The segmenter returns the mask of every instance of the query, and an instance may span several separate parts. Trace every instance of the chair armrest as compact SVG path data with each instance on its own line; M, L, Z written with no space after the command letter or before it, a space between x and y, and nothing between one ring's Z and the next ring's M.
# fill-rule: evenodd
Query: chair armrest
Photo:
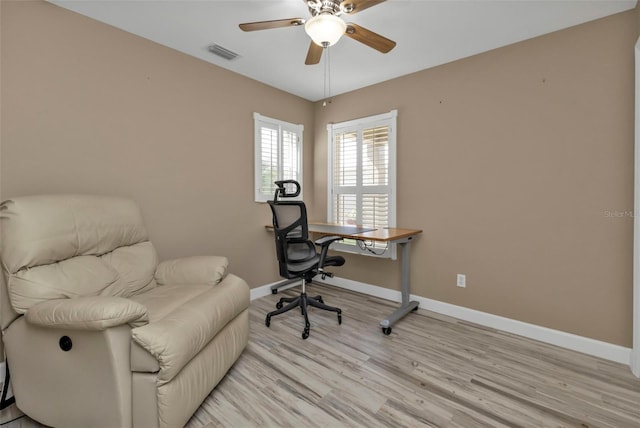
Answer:
M194 256L164 261L159 264L156 270L155 279L158 285L216 285L227 276L228 268L228 261L226 257L216 256Z
M330 244L336 241L344 239L343 237L337 236L325 236L315 241L316 245L320 245L321 247L320 260L318 266L321 272L323 269L326 257Z
M104 330L111 327L127 324L136 327L144 325L148 323L147 309L141 304L122 297L96 296L67 299L59 299L42 302L32 307L26 312L25 317L28 323L49 328L63 328L75 330Z
M344 239L342 238L344 237L336 236L325 236L315 241L315 244L323 247L327 246L336 241Z

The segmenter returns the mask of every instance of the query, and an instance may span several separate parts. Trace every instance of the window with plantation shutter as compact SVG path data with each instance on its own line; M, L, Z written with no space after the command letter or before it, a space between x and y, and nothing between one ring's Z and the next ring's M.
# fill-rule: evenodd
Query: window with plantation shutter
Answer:
M396 126L397 110L388 113L341 123L328 125L329 145L329 170L328 221L333 223L368 226L378 228L395 227L395 172ZM395 257L395 249L383 244L371 242L362 244L352 240L345 240L340 243L336 243L333 248L345 251L350 251L384 257Z
M297 181L302 185L302 145L303 125L297 125L270 118L254 113L255 143L255 202L263 202L272 199L276 188L274 182L278 180L293 179Z

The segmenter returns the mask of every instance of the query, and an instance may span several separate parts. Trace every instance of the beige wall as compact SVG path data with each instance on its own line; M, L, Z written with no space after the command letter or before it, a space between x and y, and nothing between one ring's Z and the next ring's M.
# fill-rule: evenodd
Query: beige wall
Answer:
M425 234L412 244L411 269L413 294L629 347L631 346L632 322L633 124L633 49L637 32L636 11L631 11L339 96L327 108L316 103L315 164L316 217L325 216L326 203L319 197L326 194L326 124L398 109L398 226L423 229ZM399 264L351 255L339 275L354 280L399 289ZM456 288L456 273L467 274L467 289Z
M162 258L196 254L224 254L230 257L232 270L246 278L252 287L278 280L271 236L262 228L270 219L267 206L253 203L253 111L305 125L305 173L305 197L315 218L324 218L326 206L326 124L398 108L398 225L423 229L425 234L412 244L412 286L415 294L621 345L631 346L631 313L632 219L624 214L633 208L633 48L640 24L635 10L339 96L325 108L46 3L1 1L1 124L0 193L2 197L49 192L88 192L131 196L141 204L153 240ZM397 262L351 257L338 274L344 278L399 289L399 271ZM455 273L467 273L467 289L455 288Z
M162 259L195 254L218 254L229 256L232 270L246 279L252 287L278 279L273 256L273 238L262 226L270 221L268 205L253 203L253 112L305 125L306 153L313 153L313 105L307 101L146 40L44 2L2 1L2 130L2 195L5 199L19 195L55 192L76 192L131 196L140 203L151 237ZM307 182L312 182L312 165L310 156L306 159Z

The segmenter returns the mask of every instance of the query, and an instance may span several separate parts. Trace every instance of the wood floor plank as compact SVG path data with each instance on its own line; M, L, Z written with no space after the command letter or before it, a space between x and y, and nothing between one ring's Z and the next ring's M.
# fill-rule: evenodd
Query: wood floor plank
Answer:
M269 329L264 324L266 313L273 310L279 297L296 295L296 288L253 301L250 308L250 342L244 353L214 391L210 394L187 424L187 428L249 427L449 427L472 428L503 427L569 427L640 428L640 381L631 374L629 367L419 309L395 325L390 336L382 335L378 322L397 307L391 302L332 287L315 284L308 288L311 295L322 294L325 303L343 308L343 324L338 326L336 315L314 308L310 309L311 333L307 340L301 340L303 324L300 312L295 310L272 318ZM42 426L25 417L5 426L13 428Z

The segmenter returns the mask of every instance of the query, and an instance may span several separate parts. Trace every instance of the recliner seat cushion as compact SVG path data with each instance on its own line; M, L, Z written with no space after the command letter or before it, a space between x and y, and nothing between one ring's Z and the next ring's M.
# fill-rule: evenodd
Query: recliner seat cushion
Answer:
M153 323L164 318L173 311L192 299L197 297L211 290L211 286L202 285L185 287L178 285L166 285L159 286L147 292L137 295L131 296L129 299L138 303L146 307L148 312L149 322Z

